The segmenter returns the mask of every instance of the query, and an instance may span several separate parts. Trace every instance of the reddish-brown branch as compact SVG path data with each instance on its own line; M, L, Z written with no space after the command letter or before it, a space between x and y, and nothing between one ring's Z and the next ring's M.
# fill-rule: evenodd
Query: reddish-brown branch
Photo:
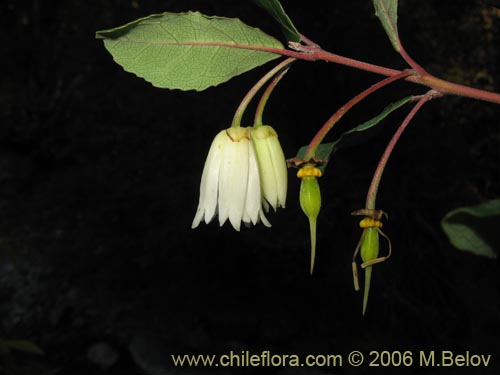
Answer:
M288 49L260 46L252 46L238 45L227 43L209 43L203 42L203 45L215 45L223 47L239 48L263 51L308 61L323 61L337 63L343 65L389 77L400 74L400 70L385 67L349 58L326 51L318 47L312 47L306 46L302 51L297 51ZM448 94L472 98L497 104L500 104L500 94L494 92L478 89L444 80L431 75L425 72L424 68L417 70L418 74L409 76L404 80L426 86L435 90L442 94Z
M317 149L325 137L335 124L341 119L344 114L369 95L393 82L411 75L414 71L408 70L384 79L371 86L354 97L336 111L326 122L316 134L309 144L304 156L304 160L307 161L314 157Z
M406 117L398 128L389 142L381 158L380 159L370 185L367 195L365 208L367 209L374 210L376 206L376 200L378 189L383 172L390 156L401 136L414 117L426 102L440 95L442 95L432 90L426 94L418 98L418 100L416 104Z
M500 94L493 92L474 88L440 79L429 74L418 74L409 76L405 80L429 87L443 94L455 95L472 98L497 104L500 104ZM296 58L311 61L319 60L337 63L359 69L387 76L392 76L401 73L401 71L371 64L348 58L325 51L321 49L315 52L313 51L309 53L277 49L271 52L280 53L287 56L292 56Z
M326 51L314 44L304 46L300 50L296 50L274 47L247 45L241 45L232 43L210 42L189 42L179 43L160 43L164 44L208 46L213 46L254 50L272 53L280 55L308 61L323 61L337 63L343 65L389 77L400 74L400 70L385 67L349 58ZM429 74L409 57L403 49L405 55L403 56L411 60L416 68L415 71L419 74L408 76L405 80L431 88L442 94L446 94L455 95L472 98L493 103L500 104L500 94L493 92L474 88L440 79Z

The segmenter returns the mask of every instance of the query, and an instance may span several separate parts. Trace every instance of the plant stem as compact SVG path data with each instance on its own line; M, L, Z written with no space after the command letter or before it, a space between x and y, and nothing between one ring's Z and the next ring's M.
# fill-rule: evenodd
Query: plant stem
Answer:
M419 98L416 104L406 117L398 128L389 142L381 158L380 159L374 174L367 194L365 208L368 209L374 210L376 205L376 200L378 189L383 172L390 156L402 134L416 114L426 102L441 95L433 90L432 90Z
M433 89L441 94L448 94L462 96L489 102L497 104L500 104L500 94L484 90L473 88L459 84L447 81L428 74L427 76L422 76L419 83L427 86Z
M267 73L250 89L241 102L236 111L234 115L231 127L237 127L241 126L241 121L244 113L248 105L253 98L263 85L267 82L276 74L281 70L291 63L297 59L291 57L284 60L273 68Z
M349 58L326 51L318 47L308 47L303 50L299 51L281 48L258 46L252 46L232 45L224 43L204 43L204 45L214 45L235 48L249 49L273 53L308 61L322 61L331 62L386 76L392 76L401 73L401 71ZM493 103L500 104L500 93L477 89L451 82L438 78L426 73L424 69L420 67L417 71L419 74L408 76L405 80L425 86L443 94L448 94L471 98Z
M402 45L401 43L398 48L400 48L399 53L412 69L416 71L420 76L428 75L427 71L420 65L416 62L413 59L406 51Z
M254 127L257 127L263 125L263 121L262 118L264 109L271 94L274 89L282 78L288 71L289 67L285 67L275 76L264 92L257 106L254 121Z
M330 117L313 138L309 144L304 156L304 160L307 161L314 157L317 149L325 137L337 122L341 119L344 114L369 95L389 84L397 80L405 78L413 74L413 70L407 70L391 76L371 86L370 87L354 97L341 107Z
M498 93L473 88L463 85L454 83L440 79L429 74L423 75L413 75L406 78L406 80L429 87L443 94L448 94L472 98L493 103L500 104L500 94ZM286 53L287 56L292 56L300 59L299 55L306 55L301 58L307 60L320 60L337 63L359 69L387 76L392 76L400 73L400 71L379 66L348 58L325 51L321 50L310 55L303 53Z

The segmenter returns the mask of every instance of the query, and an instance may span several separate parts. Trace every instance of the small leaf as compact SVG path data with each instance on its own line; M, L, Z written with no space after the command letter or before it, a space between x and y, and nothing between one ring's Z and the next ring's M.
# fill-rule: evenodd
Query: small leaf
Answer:
M500 199L496 199L474 206L461 207L454 210L445 215L441 222L442 229L448 237L452 245L457 249L490 258L497 258L500 247Z
M260 50L259 48L266 47L283 49L283 45L279 41L256 28L251 27L236 19L206 16L198 12L189 12L185 13L165 13L148 16L119 27L96 32L96 38L104 39L105 48L112 54L115 61L127 71L133 73L160 88L202 91L208 87L215 86L276 58L281 55Z
M378 124L394 111L398 109L412 100L414 96L408 96L400 100L387 106L382 112L372 119L357 126L341 134L336 141L319 145L314 156L324 161L324 164L317 167L323 172L332 153L337 149L339 144L346 136L357 132L361 132L370 129ZM300 159L304 157L308 145L300 147L296 157Z
M398 0L373 0L374 5L375 9L375 14L381 22L392 44L396 51L400 52L401 46L397 28L397 14Z
M288 16L285 12L282 6L278 0L254 0L257 4L266 10L281 26L284 34L288 41L300 42L301 38L301 35L296 28Z
M38 346L30 341L24 340L6 340L4 341L6 348L7 346L10 350L11 349L28 353L40 355L44 355L44 353L42 349Z
M408 96L404 98L385 107L383 111L375 117L370 120L355 127L350 130L343 133L337 140L334 145L335 146L342 140L344 140L346 136L357 132L361 132L369 129L377 125L383 120L390 114L404 105L411 101L415 96Z

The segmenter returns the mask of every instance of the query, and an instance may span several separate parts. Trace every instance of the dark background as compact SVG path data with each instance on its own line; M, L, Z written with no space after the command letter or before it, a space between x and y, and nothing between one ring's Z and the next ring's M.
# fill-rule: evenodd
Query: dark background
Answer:
M227 224L220 229L216 223L189 229L198 203L199 179L212 137L229 124L239 101L270 64L201 93L160 90L121 69L94 36L96 30L111 28L152 13L190 10L238 18L282 39L279 29L268 15L248 1L81 1L3 0L1 5L0 154L0 339L28 339L43 348L45 356L13 353L20 374L171 374L170 353L217 353L270 350L274 353L321 354L377 350L449 350L493 355L490 367L479 373L496 373L500 368L500 285L498 260L488 260L452 249L438 224L444 214L453 208L500 197L500 106L468 99L447 96L425 106L403 136L389 162L380 189L378 205L391 215L383 230L392 238L394 257L375 267L367 316L361 317L361 294L353 292L350 262L360 231L349 212L361 208L378 158L408 108L398 111L356 145L338 150L321 181L323 204L318 226L318 253L315 275L309 277L309 229L298 203L299 182L291 169L287 208L268 215L274 228L257 227L236 232ZM497 0L440 1L401 0L399 16L400 35L410 54L424 67L441 78L500 92L500 4ZM338 107L381 77L334 64L297 62L276 90L265 113L265 120L278 131L287 157L292 157ZM406 67L391 47L368 0L347 2L310 0L300 6L282 2L299 30L327 50L397 69ZM399 82L363 102L340 122L329 139L379 113L384 106L406 95L424 93L426 88ZM354 372L346 366L311 370L313 374ZM443 371L413 367L407 372L431 374ZM296 374L290 369L267 369L269 373ZM252 369L228 369L231 373L253 373ZM457 369L454 373L474 373L474 369ZM189 373L204 373L209 370L198 368ZM364 368L371 374L382 370Z

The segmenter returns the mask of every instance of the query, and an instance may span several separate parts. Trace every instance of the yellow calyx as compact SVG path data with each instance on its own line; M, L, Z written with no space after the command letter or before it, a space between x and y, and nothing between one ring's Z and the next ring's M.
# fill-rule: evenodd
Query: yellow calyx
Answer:
M383 225L383 223L379 220L374 219L369 217L366 217L360 221L359 226L359 227L363 229L372 228L381 228Z
M297 177L299 178L312 177L320 177L323 175L322 174L321 170L313 166L313 165L308 164L303 167L297 172Z

